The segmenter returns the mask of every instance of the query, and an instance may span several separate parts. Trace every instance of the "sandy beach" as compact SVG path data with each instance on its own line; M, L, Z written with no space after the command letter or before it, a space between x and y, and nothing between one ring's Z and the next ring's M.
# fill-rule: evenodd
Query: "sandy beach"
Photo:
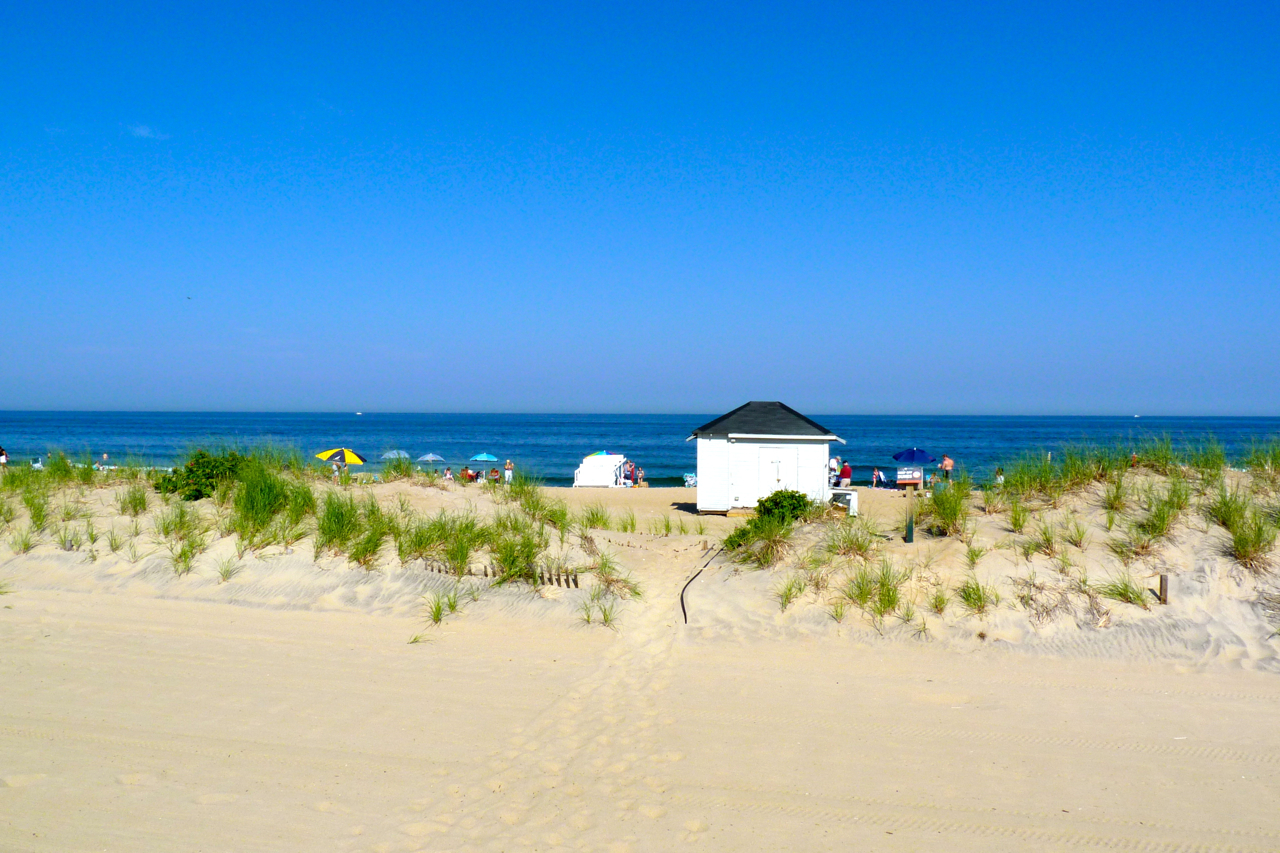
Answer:
M831 597L853 565L836 562L820 584L808 555L823 535L821 524L799 530L787 561L753 572L726 560L717 543L739 520L693 515L687 489L543 490L578 511L597 503L635 515L637 531L592 530L592 549L611 554L642 593L619 601L611 628L580 615L597 581L584 573L579 587L511 585L492 590L484 577L452 578L386 552L371 572L330 554L314 560L309 538L248 553L225 581L213 567L235 555L234 536L214 538L189 574L176 574L159 546L133 560L90 545L66 552L46 540L24 554L0 547L0 685L0 848L17 851L479 850L1146 850L1259 851L1280 849L1280 647L1259 603L1271 581L1231 569L1208 526L1189 520L1139 572L1172 574L1170 605L1069 602L1043 621L1018 601L1014 577L1066 578L1045 555L1025 556L1009 543L1006 514L977 512L969 541L989 548L975 572L1003 594L1001 604L982 616L952 606L921 625L932 577L949 586L966 574L962 543L946 537L883 537L877 554L914 568L903 590L921 616L875 620L858 611L834 619ZM447 509L494 517L504 509L478 490L393 483L376 488L378 502L426 513ZM1046 512L1072 512L1094 535L1073 559L1101 576L1120 565L1107 555L1095 493L1085 492ZM123 526L111 488L77 493L98 527ZM867 491L859 496L863 514L889 525L903 512L901 494ZM475 590L436 625L424 616L424 601L448 591ZM783 610L779 586L799 572L810 584ZM585 562L584 543L565 543L566 559Z

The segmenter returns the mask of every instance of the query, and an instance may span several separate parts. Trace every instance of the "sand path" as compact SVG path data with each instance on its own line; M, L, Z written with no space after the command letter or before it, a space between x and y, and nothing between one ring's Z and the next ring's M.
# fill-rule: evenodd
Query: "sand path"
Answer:
M987 648L971 653L899 642L865 645L840 637L771 641L705 640L682 628L677 593L698 560L692 553L647 576L645 599L624 611L618 632L494 616L450 622L427 644L404 644L419 625L409 619L31 590L1 600L0 669L0 849L19 851L137 850L178 851L331 850L1028 850L1263 851L1280 847L1280 678L1232 669L1178 673L1166 662L1102 662L1026 657Z

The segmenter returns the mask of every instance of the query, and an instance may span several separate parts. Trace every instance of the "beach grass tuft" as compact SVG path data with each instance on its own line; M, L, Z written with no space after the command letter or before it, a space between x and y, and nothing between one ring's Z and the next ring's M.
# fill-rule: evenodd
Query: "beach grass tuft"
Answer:
M775 594L782 612L785 612L790 605L806 591L806 581L801 575L791 575L781 584Z
M588 570L595 575L600 588L609 594L619 598L640 598L642 594L641 586L630 577L623 574L616 559L612 555L602 552L597 555L595 560Z
M29 524L24 530L16 531L10 539L10 545L13 551L17 554L25 554L31 551L38 542L38 530Z
M928 604L930 610L940 616L944 614L950 602L949 596L947 595L945 587L940 584L935 587L929 599Z
M848 601L845 597L839 596L831 600L828 610L829 616L837 623L842 623L847 614L848 606Z
M1147 601L1148 591L1129 574L1125 573L1115 577L1097 587L1097 593L1104 597L1138 606L1145 610L1149 608Z
M607 530L611 529L612 521L609 511L603 504L593 503L583 508L580 525L590 529L596 529Z
M1229 530L1231 536L1226 552L1245 568L1255 573L1261 573L1270 568L1270 555L1277 537L1277 530L1273 523L1262 513L1256 510L1252 510Z
M48 520L49 498L48 492L38 488L29 488L23 492L22 501L29 514L29 523L37 531L43 530Z
M619 518L618 525L618 531L626 533L635 533L637 528L637 520L634 511L626 508Z
M219 579L219 583L225 583L229 581L237 574L241 571L241 567L234 556L229 555L217 561L216 567Z
M925 507L924 518L932 532L946 536L959 536L963 531L970 515L969 499L972 491L972 480L963 473L951 480L939 483L933 488L930 498L921 504Z
M326 495L317 518L317 532L315 542L315 555L317 560L327 549L337 553L342 553L361 532L360 508L353 496L331 492Z
M1063 538L1071 545L1078 549L1083 550L1087 547L1088 539L1087 527L1077 518L1073 516L1070 521L1064 525L1063 532Z
M876 573L868 566L861 564L847 583L843 591L845 597L855 605L864 610L868 609L871 601L876 592Z
M117 496L117 502L120 512L131 517L136 518L146 512L149 506L149 497L147 488L142 483L133 483L120 491Z
M1010 501L1009 510L1009 517L1010 529L1015 533L1021 534L1025 528L1025 526L1029 519L1029 511L1021 500L1015 499Z
M956 594L964 607L971 613L978 616L983 616L990 610L998 606L1000 599L999 593L991 586L981 584L975 575L970 575L956 590Z
M882 540L880 532L874 521L864 515L840 520L830 526L822 543L822 549L826 554L862 560L866 560L872 556Z

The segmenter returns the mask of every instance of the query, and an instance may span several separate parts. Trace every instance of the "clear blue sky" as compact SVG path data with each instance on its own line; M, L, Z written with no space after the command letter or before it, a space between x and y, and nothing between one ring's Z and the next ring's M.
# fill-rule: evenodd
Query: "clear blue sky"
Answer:
M804 411L861 413L1280 414L1280 4L1168 4L611 4L298 4L292 7L126 3L16 5L6 10L0 42L0 408L444 411L722 411L749 399L781 399Z

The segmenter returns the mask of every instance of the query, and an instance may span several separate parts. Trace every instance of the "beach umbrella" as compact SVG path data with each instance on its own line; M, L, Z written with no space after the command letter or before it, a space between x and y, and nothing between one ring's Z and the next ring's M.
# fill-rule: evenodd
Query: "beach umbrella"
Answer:
M470 458L470 461L477 461L494 462L498 461L496 456L486 453L479 453Z
M603 456L618 455L608 451L598 451L589 455L591 457L599 456Z
M423 462L441 462L445 461L443 457L433 453L428 453L418 457L416 461Z
M366 459L353 450L346 448L336 448L316 454L316 457L327 462L338 462L351 465L365 464Z
M927 452L918 448L912 448L895 454L891 457L896 461L905 465L921 465L936 462L935 458Z
M401 458L409 459L409 454L400 450L392 450L382 455L382 460Z

